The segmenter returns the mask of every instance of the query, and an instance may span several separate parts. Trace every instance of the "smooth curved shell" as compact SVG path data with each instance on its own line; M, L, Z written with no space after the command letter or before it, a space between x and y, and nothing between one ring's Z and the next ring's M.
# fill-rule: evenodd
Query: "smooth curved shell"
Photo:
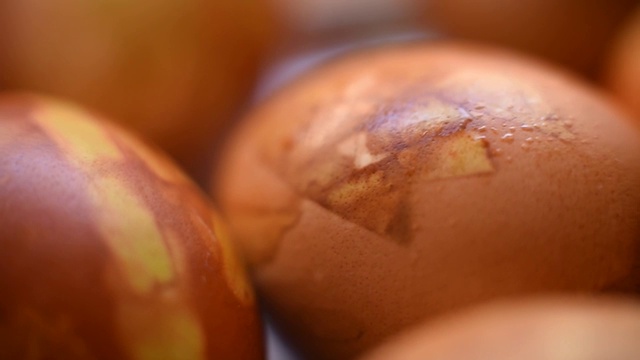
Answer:
M251 90L261 58L273 34L273 18L264 0L223 1L183 0L80 1L76 0L3 0L0 9L0 83L4 88L42 92L71 99L96 109L125 124L156 143L193 172L202 171L204 157L218 131L232 119Z
M384 338L421 319L492 298L547 292L629 291L639 289L640 188L640 130L598 94L573 78L510 54L463 45L416 45L381 48L352 55L309 74L255 109L230 143L213 189L234 234L251 265L256 283L268 306L296 344L315 357L335 359L350 357L380 342Z
M622 30L613 47L605 72L605 80L606 84L634 113L640 120L640 6L632 18Z
M640 304L627 300L590 300L567 299L541 299L510 303L498 303L463 312L407 332L362 359L371 360L422 360L426 359L455 360L487 359L498 360L578 360L626 360L640 358Z
M138 360L263 359L263 349L260 324L252 291L215 214L202 194L175 166L127 133L78 108L51 100L25 95L2 95L0 101L0 288L0 359L117 359Z

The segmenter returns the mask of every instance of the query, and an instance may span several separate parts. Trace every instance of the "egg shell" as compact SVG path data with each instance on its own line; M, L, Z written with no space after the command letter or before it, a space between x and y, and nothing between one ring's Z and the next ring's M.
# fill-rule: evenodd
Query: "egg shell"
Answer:
M613 46L605 71L604 81L607 86L635 114L636 118L640 121L640 7L638 7L633 16L622 29Z
M267 307L294 343L310 358L349 359L419 320L490 299L554 292L589 293L604 291L638 291L640 283L640 129L598 92L563 73L509 53L471 45L440 43L389 46L352 54L306 75L256 108L230 140L216 178L211 187L235 238L250 264L254 279Z
M617 299L595 300L561 298L528 300L520 302L491 304L446 317L432 324L426 324L403 334L366 357L361 360L419 360L428 359L451 360L478 360L482 359L501 360L578 360L628 360L640 358L640 304L635 301Z
M211 144L220 132L235 116L251 91L261 61L277 31L275 21L265 0L221 1L195 0L72 1L66 0L3 0L0 9L0 83L5 89L35 91L71 99L98 110L134 129L163 148L193 174L201 175Z
M226 238L223 226L203 194L171 162L127 132L103 120L100 116L68 104L35 95L0 95L0 287L0 359L112 359L137 360L264 359L260 322L253 293L240 262Z
M598 75L610 43L614 37L619 26L637 3L637 0L587 1L577 0L523 0L519 1L501 0L434 0L424 1L416 0L423 9L424 18L423 25L457 37L490 43L511 48L544 58L590 76Z

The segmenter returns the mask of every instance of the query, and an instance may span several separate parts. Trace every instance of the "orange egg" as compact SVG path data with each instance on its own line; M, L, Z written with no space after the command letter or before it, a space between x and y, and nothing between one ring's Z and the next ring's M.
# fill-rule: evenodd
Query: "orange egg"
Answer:
M253 293L215 212L201 193L173 164L126 132L105 122L98 116L70 105L47 99L23 95L2 95L0 101L0 294L0 359L112 359L137 360L264 359L261 328Z
M640 118L640 8L638 8L633 17L622 30L613 47L605 72L605 81L607 86Z
M7 89L38 91L69 98L97 109L126 124L162 147L194 173L201 169L203 158L220 129L232 119L250 91L261 57L274 29L266 3L261 0L225 1L190 0L77 1L49 0L4 0L0 14L3 32L0 36L0 83Z
M609 290L632 291L639 289L640 189L640 128L595 90L563 73L505 52L466 45L441 43L390 46L351 54L310 73L255 108L229 142L212 189L252 269L253 276L267 306L293 342L311 358L338 359L351 358L415 322L464 306L496 298L551 292L589 293Z
M489 359L494 360L602 360L628 360L640 358L640 303L620 299L594 300L564 298L566 299L539 299L508 303L497 303L470 310L441 319L433 324L429 323L406 332L361 360L422 360L426 359L455 360Z
M497 44L540 56L585 74L593 75L599 70L607 48L616 31L618 26L637 2L637 0L590 1L574 0L430 0L422 2L416 1L423 6L425 25L454 36Z

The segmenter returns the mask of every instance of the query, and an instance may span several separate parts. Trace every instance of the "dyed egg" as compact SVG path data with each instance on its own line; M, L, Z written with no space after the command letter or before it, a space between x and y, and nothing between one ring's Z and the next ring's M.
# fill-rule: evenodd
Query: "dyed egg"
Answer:
M426 2L417 1L424 9L424 22L428 26L454 36L501 45L542 57L582 73L593 76L599 71L606 54L606 51L620 24L637 3L637 0L592 1L570 0L525 0L521 1L499 0L431 0Z
M7 89L37 91L67 98L90 106L126 124L159 145L194 174L200 172L210 145L220 131L235 115L251 90L261 58L273 35L274 23L265 0L228 1L186 0L83 1L43 0L3 0L0 11L0 83Z
M626 360L640 358L640 304L626 300L543 299L509 303L496 303L447 317L433 324L427 324L405 333L364 358L368 360L421 360L428 359L451 360L486 359L499 360L568 360L572 359L589 360Z
M67 104L27 95L2 95L0 99L0 302L0 359L125 359L138 360L263 359L261 327L253 293L217 217L203 195L173 164L126 132L103 121L98 116Z
M258 106L230 140L212 189L230 226L231 232L251 265L253 276L268 309L293 341L311 358L348 359L420 320L489 299L549 292L590 293L602 291L637 291L640 287L640 128L595 90L563 73L509 53L473 46L442 43L391 46L352 54L310 73Z
M637 9L633 17L624 28L614 44L610 57L605 70L605 77L606 85L635 113L636 117L640 118L640 8Z

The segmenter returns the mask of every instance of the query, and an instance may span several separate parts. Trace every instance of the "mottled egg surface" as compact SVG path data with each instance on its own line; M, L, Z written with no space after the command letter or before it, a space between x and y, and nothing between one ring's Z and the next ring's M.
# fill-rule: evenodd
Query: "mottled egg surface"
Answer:
M590 293L604 291L635 291L639 288L640 182L640 131L636 124L590 87L559 71L509 53L470 45L440 43L391 46L355 53L310 73L257 107L230 140L212 188L230 225L231 232L251 265L253 277L267 307L294 343L311 358L337 359L353 357L419 320L489 299L552 292Z
M133 360L170 359L263 359L262 334L253 293L215 213L206 199L172 163L127 132L82 109L50 99L26 95L1 95L0 101L0 294L0 359L129 359Z

